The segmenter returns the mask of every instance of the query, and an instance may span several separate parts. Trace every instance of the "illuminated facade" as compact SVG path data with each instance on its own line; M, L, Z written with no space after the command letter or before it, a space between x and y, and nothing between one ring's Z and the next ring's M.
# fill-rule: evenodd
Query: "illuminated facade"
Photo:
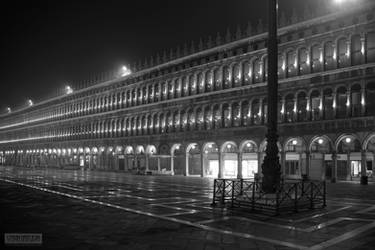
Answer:
M105 82L19 110L15 110L0 117L0 156L1 164L51 167L80 166L90 169L129 171L138 169L156 173L206 176L213 177L252 177L258 172L264 155L267 107L266 88L267 74L266 33L230 42L126 75L114 80ZM300 178L304 174L312 179L335 178L343 180L355 179L364 173L371 178L375 162L375 8L367 6L367 8L355 9L308 20L284 27L279 30L279 112L280 156L283 174L290 178Z

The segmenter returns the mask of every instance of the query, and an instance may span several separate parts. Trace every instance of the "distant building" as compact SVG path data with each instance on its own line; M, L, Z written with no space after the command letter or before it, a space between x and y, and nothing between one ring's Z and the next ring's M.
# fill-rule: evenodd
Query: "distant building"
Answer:
M214 177L252 177L259 171L264 156L267 106L266 89L267 76L266 33L261 33L219 45L136 71L129 75L105 82L19 110L0 116L0 158L3 165L60 167L73 165L93 169L128 171L144 170L157 173ZM300 178L305 175L312 179L328 179L349 180L358 178L364 171L372 179L374 166L375 139L375 11L373 3L370 7L347 10L300 22L280 28L279 65L279 111L280 157L283 175L289 178Z

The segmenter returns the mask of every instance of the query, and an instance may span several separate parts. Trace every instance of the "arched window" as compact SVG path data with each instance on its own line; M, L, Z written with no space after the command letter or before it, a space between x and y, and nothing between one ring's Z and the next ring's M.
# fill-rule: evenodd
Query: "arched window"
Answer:
M214 111L214 122L215 128L221 128L222 126L221 118L221 114L219 105L216 105L214 108L213 113Z
M334 51L334 46L333 42L326 42L324 46L324 64L325 70L330 70L335 68Z
M244 61L243 68L243 75L245 84L251 84L251 67L249 62L247 60L245 63Z
M361 116L361 86L358 84L356 84L351 87L351 98L350 102L351 108L351 115L355 117L357 116Z
M148 99L147 97L148 103L152 103L153 101L153 89L152 85L149 85L148 88Z
M264 98L262 102L262 116L263 124L267 124L268 108L268 99L266 98ZM279 112L278 116L280 120L280 113ZM278 111L280 112L280 110Z
M329 120L334 118L334 111L333 104L334 100L333 95L333 91L330 89L325 89L323 92L323 111L324 119L325 119Z
M220 69L218 68L217 67L214 71L214 78L215 90L220 90L222 86L222 73Z
M173 99L174 97L174 86L173 81L169 81L168 84L168 99Z
M286 64L287 68L287 77L292 77L297 75L297 60L296 53L293 51L289 51L286 56L287 60Z
M283 111L282 100L281 96L278 96L278 115L279 113L278 118L278 123L282 123L283 121L283 115L284 115Z
M250 125L251 120L249 107L249 103L247 101L243 101L245 102L242 102L241 107L241 112L242 124L243 126L247 126Z
M375 115L375 82L368 82L366 86L366 114L369 115Z
M174 82L174 88L175 94L175 98L177 98L181 96L181 90L180 81L179 79L175 79Z
M138 92L137 99L137 104L140 105L143 103L142 97L143 97L142 93L142 89L140 88L136 91Z
M367 34L367 44L366 48L367 62L375 62L375 32L371 32Z
M223 127L227 127L226 128L231 126L231 122L232 118L229 106L228 104L224 104L222 110L223 123Z
M361 50L362 46L361 45L361 40L360 35L353 35L351 41L351 61L352 65L358 65L362 63L362 55L363 57Z
M252 124L258 125L261 124L261 116L260 107L260 103L259 99L256 99L252 101L251 108Z
M184 110L181 114L182 120L181 119L182 124L182 128L185 132L187 130L188 126L188 113L185 111Z
M306 121L308 120L307 111L307 104L306 93L304 92L300 92L297 97L297 119L299 122Z
M126 124L126 135L129 136L131 135L131 118L128 118Z
M309 69L310 67L308 51L306 48L300 48L298 56L299 54L298 62L299 60L299 73L300 75L307 74L309 73Z
M320 120L320 94L318 90L314 90L311 94L310 97L311 113L311 117L313 121L318 120Z
M168 95L168 86L166 82L163 82L161 86L162 89L161 94L161 100L166 100Z
M145 135L146 133L147 135L147 120L145 116L143 116L142 119L141 130L141 134Z
M322 59L320 49L321 48L317 45L316 45L311 48L311 59L312 71L313 73L318 72L320 72L322 69Z
M294 121L293 117L294 115L294 98L293 94L288 94L285 98L285 122L289 123Z
M202 130L204 127L204 114L202 108L198 108L196 112L196 125L199 130Z
M193 111L193 110L190 109L188 112L188 129L190 130L194 130L195 128L196 123L195 114Z
M205 77L205 87L206 85L205 91L208 92L212 91L213 89L213 75L211 70L210 70L206 72ZM203 74L202 77L203 79Z
M189 85L188 80L186 76L185 75L182 79L182 96L188 96L189 94Z
M208 105L205 109L204 116L205 116L204 120L205 124L205 129L208 130L212 128L212 114L211 110L209 106Z
M194 76L193 74L189 76L189 86L190 90L189 95L195 94L197 91L197 80L195 76L195 74ZM204 85L204 81L202 81L203 83ZM198 83L201 84L201 82Z
M131 135L135 135L136 133L135 134L136 130L136 121L134 117L132 117L131 120Z
M201 93L205 92L205 84L204 77L202 72L200 72L197 77L198 79L198 92Z
M337 110L337 117L340 118L345 118L347 114L346 115L347 107L347 92L345 87L340 87L337 91L337 98L336 102Z
M139 135L141 134L142 130L142 122L141 117L137 117L136 124L136 134Z
M173 129L173 117L171 113L169 111L166 116L166 120L165 131L166 133L170 133Z
M180 131L180 116L178 112L179 111L176 111L173 116L174 121L173 123L174 131L178 131L176 132Z
M281 79L285 77L285 69L286 67L284 57L282 55L278 55L278 78Z
M158 115L156 114L154 114L153 119L153 133L156 134L159 132L159 124Z
M263 77L264 81L267 81L268 79L268 59L269 58L265 57L263 59Z
M348 50L347 46L347 42L345 38L342 38L338 40L337 47L337 57L338 67L344 67L348 66L348 62L349 62L347 54L347 50Z
M154 97L154 101L157 102L160 100L161 99L159 99L161 95L160 92L161 91L159 85L160 84L155 84L154 87L154 94L153 92Z
M146 128L145 132L146 134L150 134L152 130L152 117L151 115L147 115L146 120Z
M137 91L138 90L134 89L132 91L132 104L134 107L137 103L136 104L137 98Z
M238 103L233 103L232 108L232 114L233 126L237 127L241 125L241 118L240 107Z
M262 77L263 75L261 66L261 62L260 59L257 59L253 61L253 71L254 79L254 83L259 83L263 81Z
M159 118L159 129L160 133L165 133L166 126L166 122L165 120L166 118L164 114L161 114Z
M240 66L239 64L234 64L233 67L233 74L234 84L237 88L237 86L241 86L241 81L242 77L241 73Z
M224 66L223 69L223 74L224 74L223 78L224 84L223 83L223 88L226 89L231 87L231 75L230 70L228 66Z

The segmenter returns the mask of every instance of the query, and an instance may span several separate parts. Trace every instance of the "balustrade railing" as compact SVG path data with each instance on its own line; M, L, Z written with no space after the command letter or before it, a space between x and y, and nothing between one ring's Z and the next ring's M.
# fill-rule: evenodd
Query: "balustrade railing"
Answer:
M290 211L297 212L301 209L312 209L318 206L325 207L326 205L326 185L325 181L299 180L283 180L275 193L264 193L261 188L262 183L251 179L215 179L214 182L213 206L220 205L229 205L233 208L247 208L253 211L258 211L273 212L278 215L281 212Z

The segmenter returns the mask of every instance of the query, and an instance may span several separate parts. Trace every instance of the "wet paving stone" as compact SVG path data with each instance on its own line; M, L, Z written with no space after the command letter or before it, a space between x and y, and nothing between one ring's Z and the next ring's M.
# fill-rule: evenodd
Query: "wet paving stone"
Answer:
M33 170L8 167L0 167L0 198L1 210L0 217L1 233L43 233L43 248L50 249L271 249L295 249L313 247L317 249L372 249L375 244L375 200L368 197L375 197L375 185L361 186L357 183L345 183L327 184L328 196L328 206L323 209L308 210L303 212L274 216L255 214L248 211L234 210L210 206L212 199L212 179L176 176L136 176L122 173L86 172L70 170L42 169ZM8 247L1 242L0 248Z

